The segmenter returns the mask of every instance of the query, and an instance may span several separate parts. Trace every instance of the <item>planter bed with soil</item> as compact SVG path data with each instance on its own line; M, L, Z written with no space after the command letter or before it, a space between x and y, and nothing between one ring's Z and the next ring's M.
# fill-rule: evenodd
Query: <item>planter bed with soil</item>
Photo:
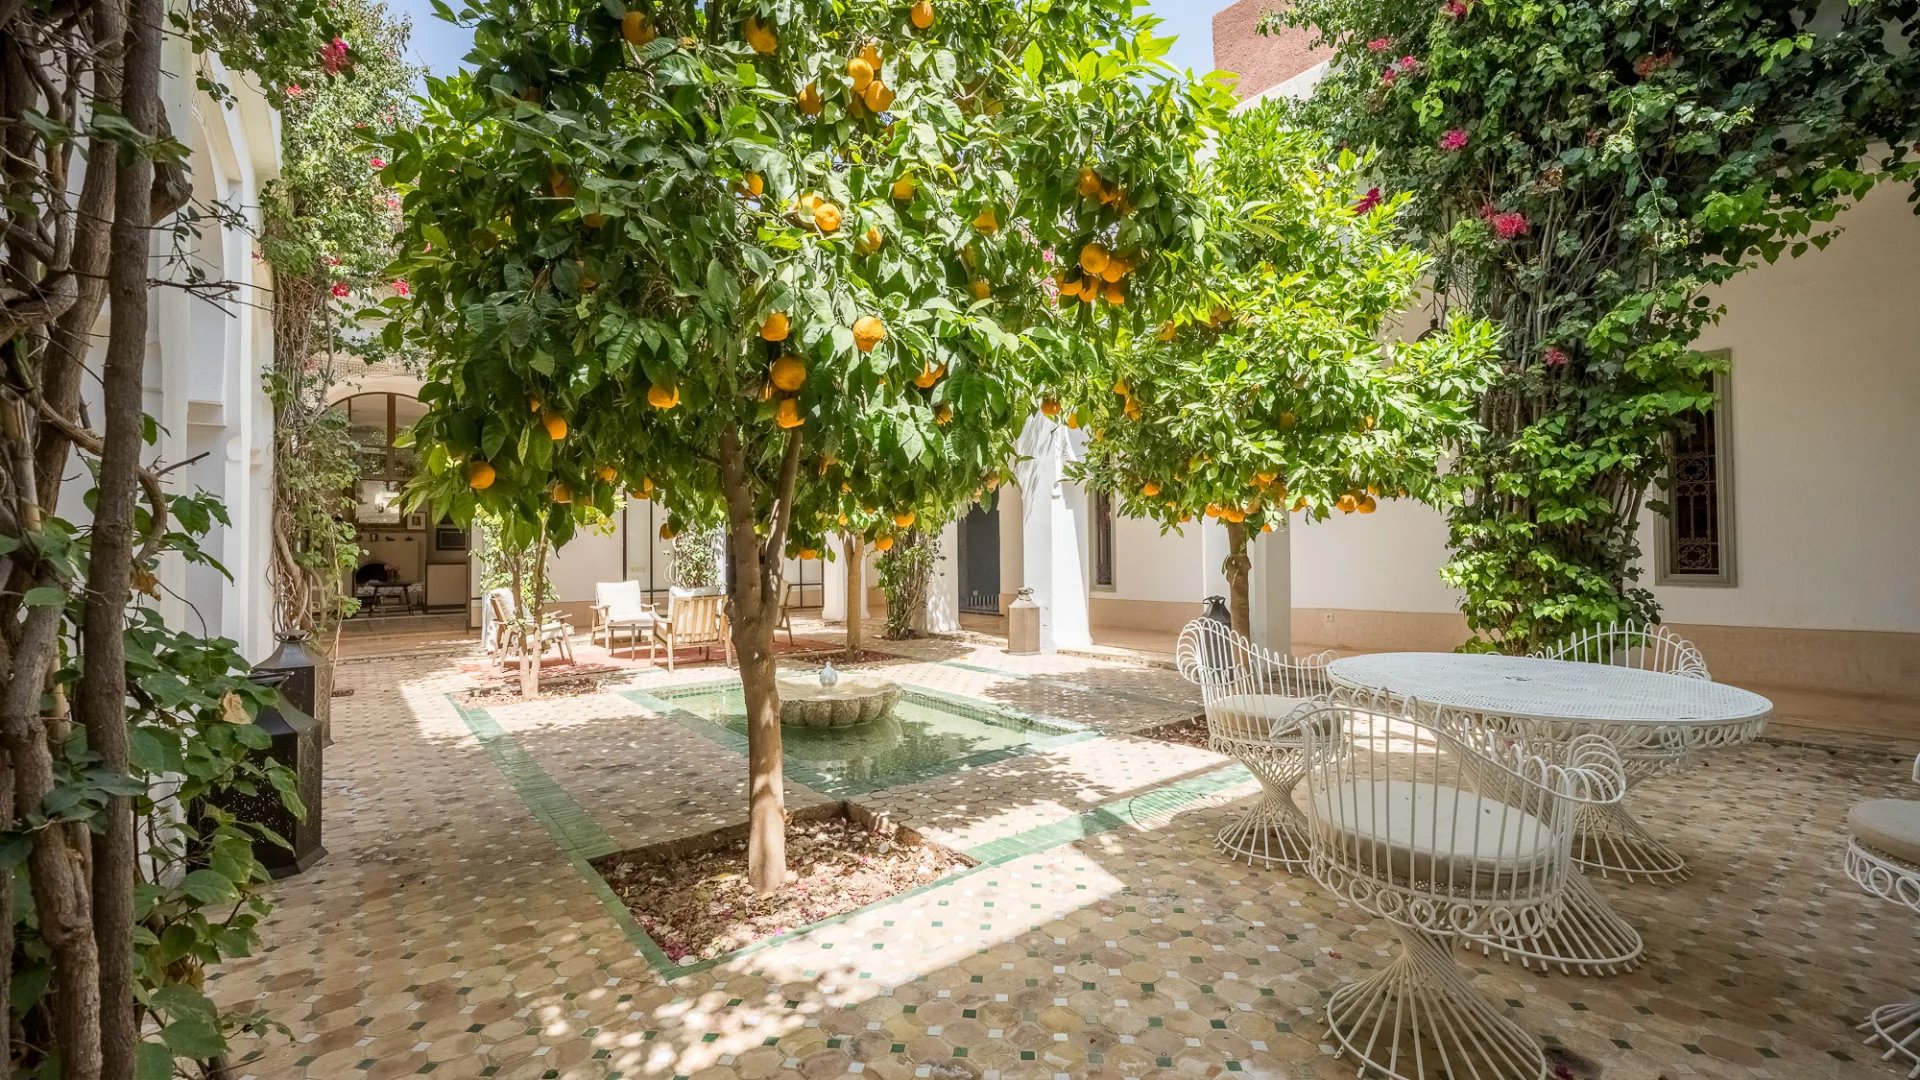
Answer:
M645 932L675 964L690 964L709 960L929 884L974 865L975 861L853 803L829 803L791 811L787 834L788 883L769 897L757 897L746 880L746 828L744 824L602 857L593 864Z

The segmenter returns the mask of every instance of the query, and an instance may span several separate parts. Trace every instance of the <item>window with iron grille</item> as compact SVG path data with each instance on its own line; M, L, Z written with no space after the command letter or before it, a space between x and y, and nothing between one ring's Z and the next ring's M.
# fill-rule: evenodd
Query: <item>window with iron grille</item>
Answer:
M1091 513L1090 541L1092 548L1092 588L1110 590L1115 589L1115 567L1113 505L1111 493L1096 491L1091 493L1090 505Z
M1669 440L1666 528L1662 531L1657 581L1662 584L1734 585L1731 438L1729 424L1728 381L1724 373L1713 376L1715 403L1707 409L1687 415L1688 425Z

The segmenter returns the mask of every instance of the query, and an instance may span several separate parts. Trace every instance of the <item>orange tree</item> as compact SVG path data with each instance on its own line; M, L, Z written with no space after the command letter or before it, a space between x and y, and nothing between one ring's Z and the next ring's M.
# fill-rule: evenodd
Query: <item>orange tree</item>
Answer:
M1476 402L1492 377L1496 338L1490 323L1460 318L1437 324L1413 341L1394 340L1394 320L1413 303L1428 260L1397 237L1392 223L1406 196L1385 197L1365 184L1371 163L1285 122L1281 107L1266 105L1235 116L1221 134L1217 153L1193 179L1197 204L1211 208L1199 242L1180 254L1188 260L1171 317L1063 378L1061 395L1077 405L1062 421L1094 429L1077 476L1119 495L1126 511L1176 529L1201 514L1224 522L1229 541L1226 571L1234 627L1248 632L1248 541L1285 525L1290 512L1317 521L1334 512L1371 514L1381 498L1410 497L1436 503L1450 497L1441 455L1474 438ZM1094 244L1060 278L1063 296L1083 296L1116 255Z
M827 532L842 528L878 545L1004 472L1015 428L1034 405L1029 375L1042 345L1071 339L1041 286L1052 250L1080 247L1104 218L1128 215L1145 245L1178 246L1195 226L1184 174L1223 107L1220 89L1169 78L1146 22L1117 0L933 0L852 4L815 0L651 4L486 0L474 5L472 71L430 83L420 126L384 136L388 179L403 195L407 229L386 334L415 339L430 355L415 496L464 520L481 508L564 544L588 506L609 512L625 494L659 497L671 510L665 533L720 523L726 532L728 606L749 719L750 881L764 894L785 880L782 775L772 640L784 556L818 551ZM1124 204L1117 175L1090 201L1080 171L1122 137L1131 149ZM1167 271L1143 256L1129 287L1149 294Z

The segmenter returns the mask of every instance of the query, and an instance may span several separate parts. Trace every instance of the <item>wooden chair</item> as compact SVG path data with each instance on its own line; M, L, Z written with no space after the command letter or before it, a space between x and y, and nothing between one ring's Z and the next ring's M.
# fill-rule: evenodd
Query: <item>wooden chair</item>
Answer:
M544 616L536 629L530 625L530 620L516 619L512 614L512 596L508 589L494 589L487 594L490 615L488 641L488 650L498 665L505 655L526 656L531 645L538 643L538 649L534 656L544 655L549 644L555 645L561 657L569 662L573 660L570 643L571 628L562 617Z
M684 646L704 646L706 658L710 659L712 645L724 645L726 663L730 667L733 662L729 625L723 607L725 597L717 593L697 593L675 587L669 590L668 606L664 617L657 618L651 629L651 643L666 645L668 671L674 670L677 649Z
M791 606L794 598L795 584L790 582L783 582L782 587L779 611L775 627L776 631L783 630L787 633L790 647L795 644L792 622Z
M629 639L631 652L637 653L637 641L644 634L649 640L651 662L655 648L651 630L658 617L654 609L643 601L639 582L635 581L596 583L596 602L593 608L593 622L590 632L590 641L597 641L604 634L609 655L613 650L612 642L616 631L625 631Z

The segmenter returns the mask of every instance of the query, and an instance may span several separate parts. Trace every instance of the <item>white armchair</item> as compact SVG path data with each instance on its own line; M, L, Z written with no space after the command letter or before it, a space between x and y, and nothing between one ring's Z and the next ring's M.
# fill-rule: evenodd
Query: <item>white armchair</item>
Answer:
M1580 806L1619 800L1625 776L1611 743L1595 735L1578 736L1563 748L1563 761L1550 761L1477 717L1374 697L1344 700L1340 694L1329 704L1305 710L1296 720L1305 743L1312 876L1334 895L1398 927L1399 955L1364 978L1345 984L1331 995L1326 1016L1335 1041L1368 1069L1402 1080L1443 1076L1469 1080L1513 1080L1548 1076L1543 1047L1473 987L1455 959L1456 944L1489 935L1537 937L1561 915L1573 869L1569 850Z
M653 626L657 619L654 609L643 601L639 581L622 581L610 583L597 583L590 640L597 641L604 633L607 651L612 654L615 632L626 631L632 652L637 654L637 642L643 635L649 640L650 662L654 655Z
M1846 861L1848 874L1869 894L1900 904L1920 914L1920 800L1876 799L1860 802L1850 810L1848 823L1851 834ZM1883 1058L1910 1068L1908 1078L1920 1078L1920 998L1876 1007L1858 1029L1868 1033L1867 1044L1874 1048L1885 1047ZM1920 784L1920 758L1915 759L1913 779Z
M1201 687L1211 749L1236 759L1255 776L1263 788L1259 801L1217 834L1215 845L1229 856L1249 863L1305 871L1308 857L1306 818L1292 797L1304 769L1302 745L1292 717L1308 700L1328 694L1331 686L1326 669L1334 654L1330 650L1301 659L1268 651L1216 620L1196 619L1183 629L1176 648L1180 673Z

